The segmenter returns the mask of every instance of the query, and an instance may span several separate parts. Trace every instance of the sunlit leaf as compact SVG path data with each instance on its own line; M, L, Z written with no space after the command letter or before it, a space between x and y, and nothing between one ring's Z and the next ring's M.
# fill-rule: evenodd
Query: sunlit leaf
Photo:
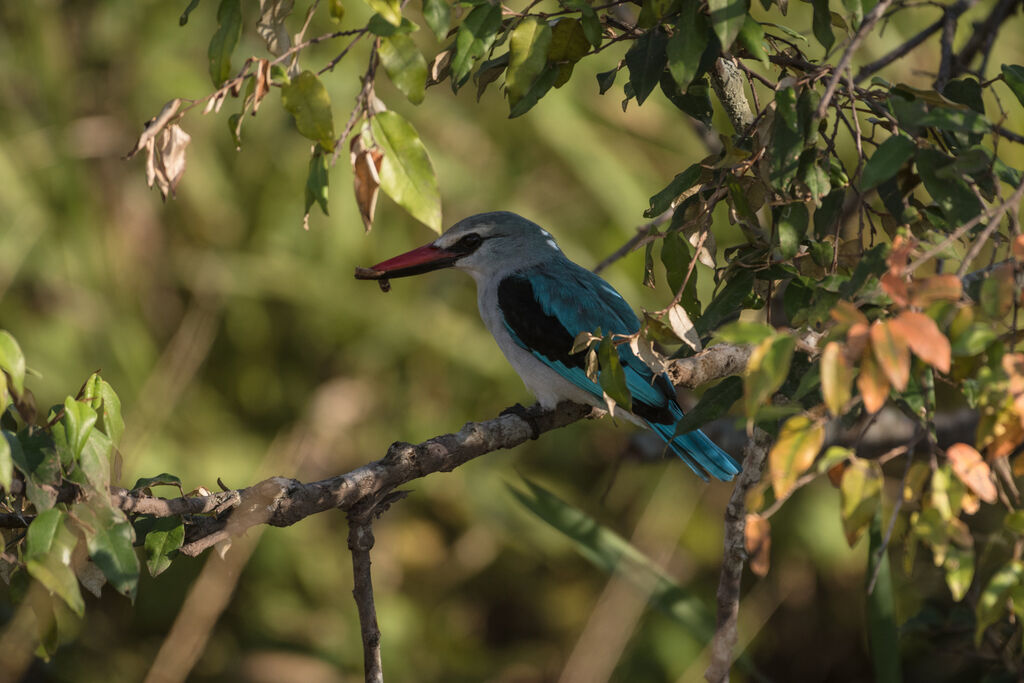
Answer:
M951 345L948 339L939 329L935 322L925 314L912 311L904 311L888 323L896 335L905 340L914 354L933 367L943 373L949 373L951 362Z
M878 364L873 353L867 348L861 358L860 370L857 379L857 386L863 400L865 410L869 413L874 413L881 409L888 398L890 387L889 380Z
M134 600L140 571L138 559L133 548L134 532L132 525L121 511L104 504L100 501L76 507L77 514L85 526L85 534L90 557L103 572L110 584L119 592Z
M179 516L156 519L145 537L144 546L147 558L147 567L151 576L157 576L169 567L171 563L169 555L180 548L184 541L185 532L184 525Z
M0 329L0 370L8 376L15 393L19 395L24 392L24 381L26 369L25 359L20 347L15 339L8 331Z
M946 455L956 476L972 491L982 500L988 503L995 503L998 496L996 487L988 464L976 449L966 443L955 443L946 449Z
M399 26L402 20L401 4L399 0L365 0L366 4L389 23L395 26Z
M371 121L374 137L384 155L380 171L381 189L415 218L437 232L441 232L441 205L436 176L425 147L411 124L395 112L385 111L374 116Z
M761 408L769 402L772 395L781 387L787 376L796 342L795 338L787 334L780 334L762 341L753 351L749 359L747 371L744 377L744 405L746 417L753 418Z
M1001 619L1007 612L1007 598L1012 590L1024 583L1024 563L1019 560L1011 560L1001 567L992 577L982 592L977 604L975 615L976 620L975 641L975 646L979 646L986 629Z
M509 40L510 58L506 80L506 91L508 95L510 107L515 107L528 91L530 87L546 66L548 50L552 40L552 29L546 22L534 17L527 17L512 31Z
M783 499L791 493L799 476L809 469L824 442L825 432L823 423L813 422L805 415L797 415L788 419L782 426L778 436L769 453L768 460L768 469L776 499Z
M993 342L997 339L998 334L989 324L978 322L971 324L963 331L953 339L951 351L954 357L967 357L979 355Z
M64 412L62 421L69 444L73 450L73 455L76 460L83 448L97 420L97 414L88 403L69 397L64 401Z
M475 7L462 22L456 35L456 51L451 63L453 88L457 89L468 76L474 65L490 48L501 25L501 4L492 4L485 2Z
M887 321L876 320L870 327L871 345L878 364L890 383L896 390L901 392L905 390L909 381L910 363L910 352L907 339L903 337L901 329L893 326Z
M822 395L826 406L831 414L837 417L841 415L844 407L850 399L855 370L848 360L841 344L837 342L829 342L823 350L820 361L821 373L821 385Z
M77 542L77 536L64 525L64 512L56 508L52 508L38 514L29 526L26 535L25 563L29 574L43 585L47 590L63 599L74 612L80 616L84 614L85 605L74 572L71 567L72 553Z
M747 344L760 343L774 336L776 332L774 328L765 323L741 320L724 325L715 331L714 340L737 344Z
M398 89L414 104L420 104L424 97L427 75L427 64L425 58L409 35L401 32L380 40L378 54L388 76Z

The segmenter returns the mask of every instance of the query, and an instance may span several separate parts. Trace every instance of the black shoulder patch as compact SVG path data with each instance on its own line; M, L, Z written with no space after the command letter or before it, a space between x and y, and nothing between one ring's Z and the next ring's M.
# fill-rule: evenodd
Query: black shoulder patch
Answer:
M498 285L498 305L510 329L526 347L544 356L552 361L560 361L567 367L585 367L585 352L570 353L575 337L562 324L557 318L545 313L536 299L531 283L527 278L520 275L510 275L503 279Z

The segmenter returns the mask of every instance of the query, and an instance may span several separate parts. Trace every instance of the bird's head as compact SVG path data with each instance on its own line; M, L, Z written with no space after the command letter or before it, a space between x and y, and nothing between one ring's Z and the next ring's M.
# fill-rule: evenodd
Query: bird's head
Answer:
M514 213L501 211L478 214L459 221L431 243L379 263L368 269L358 268L355 275L359 279L385 280L415 275L443 268L454 267L467 271L476 278L486 277L516 270L561 253L552 236L536 224Z

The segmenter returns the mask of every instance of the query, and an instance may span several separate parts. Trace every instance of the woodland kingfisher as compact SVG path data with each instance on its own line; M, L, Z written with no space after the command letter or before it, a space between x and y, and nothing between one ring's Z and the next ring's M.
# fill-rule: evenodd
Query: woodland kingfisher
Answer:
M587 374L587 350L572 351L577 334L599 330L604 334L633 335L640 329L640 321L622 296L602 278L566 258L549 232L515 213L500 211L478 214L459 221L431 243L382 262L369 269L357 269L357 278L383 281L453 267L469 273L477 284L479 313L503 353L542 407L551 408L566 400L608 409L601 386ZM616 411L635 424L653 429L698 476L729 480L740 470L737 462L699 430L676 435L676 426L683 414L667 374L655 372L624 343L617 346L617 353L632 399L631 412Z

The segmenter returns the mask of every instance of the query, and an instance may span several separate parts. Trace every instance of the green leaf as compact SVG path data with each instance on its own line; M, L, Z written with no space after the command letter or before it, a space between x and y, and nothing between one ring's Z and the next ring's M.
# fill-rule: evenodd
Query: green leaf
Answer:
M867 593L867 626L869 647L874 668L874 680L880 683L898 683L902 680L899 632L897 625L890 559L881 532L882 522L880 510L875 513L871 523L869 537L870 542L868 561L867 582L877 575L872 592Z
M497 32L501 27L501 5L484 2L473 9L465 18L459 28L455 44L456 48L451 65L453 89L457 89L468 76L474 65L490 48L494 41Z
M649 199L650 207L642 214L647 218L654 218L667 211L678 196L695 185L700 181L702 167L698 164L693 164L673 178L670 184Z
M14 470L13 450L16 448L20 450L20 444L17 440L16 435L6 430L0 430L0 487L6 495L11 492Z
M317 147L311 157L308 168L308 173L305 188L305 206L304 210L307 216L314 203L318 204L324 215L328 215L329 170L326 157L321 148Z
M189 3L179 18L179 25L183 26L187 24L189 17L191 13L199 4L201 0L190 0Z
M554 87L560 87L568 81L574 69L574 65L590 52L590 45L582 25L579 20L562 17L556 20L551 30L551 39L547 57L547 62L558 66L558 77L554 83Z
M912 158L917 148L914 140L902 135L894 135L883 142L868 159L862 172L861 181L861 189L865 192L896 175L902 166Z
M703 337L719 326L722 321L729 318L742 309L742 305L753 289L754 274L750 269L741 269L728 278L724 287L705 309L699 319L695 320L695 327L699 336Z
M20 396L24 391L24 381L26 370L26 365L24 356L17 341L8 331L0 329L0 370L8 376L15 393Z
M832 29L832 16L829 8L829 4L828 0L811 0L813 9L812 28L813 33L827 53L835 41Z
M804 144L804 137L800 129L798 118L796 93L792 87L778 90L775 97L776 107L772 129L772 145L773 151L770 168L770 178L773 188L782 191L787 191L790 182L795 176L799 168L799 160Z
M120 440L126 427L122 416L120 399L109 383L99 378L97 389L97 393L101 402L99 410L97 426L108 436L115 446Z
M365 0L367 5L389 23L395 26L399 26L402 22L401 5L399 0Z
M306 70L281 88L283 107L292 114L300 134L318 143L325 151L332 152L335 142L332 112L329 94L320 80L312 71Z
M450 27L451 19L451 5L445 0L423 0L422 5L422 12L427 25L434 34L438 41L443 40L446 36Z
M659 81L667 63L666 47L667 43L667 36L664 30L658 25L644 33L640 38L636 39L624 57L624 61L629 72L629 80L638 105L642 105Z
M997 339L998 334L988 323L974 322L952 341L952 355L956 357L965 357L976 356L984 352L989 345Z
M396 26L390 23L379 14L374 13L367 23L366 28L375 35L381 37L389 37L398 34L409 34L418 30L419 27L407 18L403 18L400 24Z
M976 196L964 182L958 179L943 178L940 172L942 168L953 163L953 159L933 148L925 148L917 151L916 166L926 189L948 220L958 224L963 224L975 217L983 210L981 204Z
M948 549L943 566L945 572L947 585L954 600L958 602L963 600L973 580L975 569L975 554L973 549L952 546Z
M681 435L699 429L708 423L726 415L731 408L743 395L743 382L741 377L731 376L705 391L696 405L683 416L676 426L676 434Z
M795 415L784 422L778 436L769 453L769 474L776 500L784 498L792 492L798 478L811 467L824 442L825 434L824 424L812 422L806 415Z
M600 369L599 379L603 392L617 404L629 411L632 407L632 398L627 386L625 374L620 362L617 349L611 337L605 337L597 348L598 361Z
M208 48L209 72L214 85L218 87L231 76L231 57L241 35L242 23L240 0L221 0L217 13L218 28L212 37Z
M85 504L76 506L76 512L83 524L90 557L104 574L111 585L119 592L134 600L140 573L139 561L133 548L135 534L132 525L121 511L103 503L108 501L98 501L94 504Z
M708 44L709 33L706 16L700 12L699 0L683 0L679 17L675 25L675 31L666 44L666 51L669 72L681 90L685 92L699 72L701 58Z
M64 403L64 413L61 421L65 429L66 436L69 444L73 450L73 457L77 460L97 420L97 415L90 405L81 401L77 401L69 396Z
M79 459L80 466L88 481L96 491L103 495L107 492L110 482L111 459L113 451L113 444L110 438L98 430L93 430L90 435L80 454Z
M661 259L666 271L666 278L670 287L673 292L679 292L686 278L692 258L691 247L676 231L666 234L662 240ZM700 314L697 292L698 271L695 266L686 284L680 301L688 314L695 318Z
M721 51L725 52L729 50L745 23L749 6L749 0L709 0L710 19L715 33L718 37L721 45Z
M735 321L719 328L714 335L715 341L737 344L758 344L774 336L776 332L772 326L760 322L746 321Z
M510 108L514 108L526 94L533 83L545 68L549 47L552 41L552 31L549 25L536 17L530 16L520 22L511 33L509 40L509 48L510 58L506 80L506 87Z
M565 7L580 12L580 19L584 33L590 45L596 48L601 45L603 34L603 27L594 9L587 0L561 0L561 4Z
M883 476L879 462L855 457L846 465L840 486L841 498L841 513L844 531L849 545L853 546L871 521L880 505Z
M180 478L171 474L164 473L151 477L139 478L131 488L132 491L136 491L154 486L166 485L181 488L182 484Z
M918 125L938 128L954 132L973 133L986 133L990 129L990 125L983 115L973 110L957 110L941 107L934 107L925 116L918 120Z
M809 221L809 214L807 206L801 202L796 202L777 207L774 212L775 230L780 260L790 260L799 250L800 245L806 233Z
M980 646L983 634L988 627L1001 619L1006 613L1006 606L1007 598L1013 589L1021 585L1024 580L1024 562L1017 560L1011 560L998 570L992 577L979 598L975 613L976 619L975 646Z
M424 57L412 39L407 34L397 33L380 41L378 53L388 76L398 89L414 104L422 103L424 96L427 73L427 64Z
M756 59L766 66L769 66L769 59L763 45L764 37L764 29L762 25L747 14L743 25L737 37L740 44Z
M329 0L329 12L332 22L339 23L342 21L345 15L345 7L342 0Z
M43 585L47 590L63 599L74 612L80 616L84 614L84 603L75 574L70 565L73 551L78 539L76 535L64 525L64 513L55 507L40 513L30 524L26 534L26 546L25 563L29 574Z
M441 202L435 174L426 150L417 133L410 123L394 111L384 111L370 119L374 138L384 155L380 171L381 189L415 218L437 232L441 232Z
M659 84L665 97L681 111L710 127L713 111L710 96L710 88L707 78L699 77L693 80L684 93L679 91L679 87L667 69L662 75Z
M147 567L151 576L157 576L169 567L171 563L169 555L183 545L185 533L184 526L180 516L155 519L152 526L145 537L144 546L147 558Z
M566 503L542 487L528 480L523 480L529 490L525 492L510 487L510 491L521 504L542 520L569 538L582 556L600 569L610 574L617 572L639 588L643 594L650 595L651 602L678 623L700 643L708 643L714 631L714 617L701 600L673 582L658 566L626 540L581 511Z
M12 446L12 458L17 469L25 475L27 484L26 495L38 511L49 509L56 503L56 490L51 487L61 480L61 463L52 434L39 430L23 430L18 436L20 449ZM58 428L63 429L62 424L54 426L54 432Z
M548 90L557 82L561 69L560 65L547 64L538 77L533 81L528 90L516 104L510 108L509 118L515 118L524 114L531 109Z
M744 409L748 419L754 418L759 409L769 404L772 396L782 385L788 375L796 341L794 337L787 334L778 334L761 342L752 352L748 364L747 372L744 378Z
M1001 72L1004 80L1021 104L1024 105L1024 66L1003 64L1001 67Z

